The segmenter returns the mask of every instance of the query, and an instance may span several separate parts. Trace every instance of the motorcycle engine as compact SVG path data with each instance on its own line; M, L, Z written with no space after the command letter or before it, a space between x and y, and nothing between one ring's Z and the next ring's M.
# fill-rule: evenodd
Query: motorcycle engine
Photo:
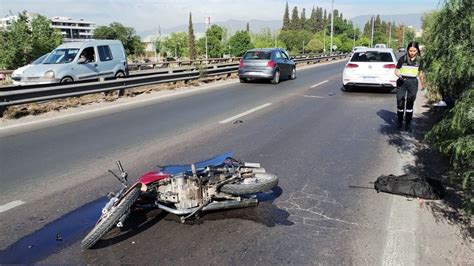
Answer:
M159 196L159 200L166 202L175 203L176 208L180 209L184 209L193 208L199 206L201 199L199 188L198 180L193 180L185 176L178 176L171 178L167 185L163 184L158 187Z

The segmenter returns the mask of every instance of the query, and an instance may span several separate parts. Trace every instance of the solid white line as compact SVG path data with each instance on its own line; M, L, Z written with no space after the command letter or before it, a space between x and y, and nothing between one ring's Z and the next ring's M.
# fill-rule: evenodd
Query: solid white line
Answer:
M310 87L310 88L314 88L318 86L328 82L328 80L324 80L326 81L323 81L319 83L315 84L311 86Z
M20 200L16 200L16 201L11 202L4 205L0 206L0 213L4 212L8 210L16 207L21 205L25 203L26 202L24 202Z
M327 98L322 96L308 95L303 95L303 97L312 98L320 98L318 99Z
M224 124L249 114L264 108L269 106L273 103L267 103L262 105L247 111L229 118L221 121L218 123Z

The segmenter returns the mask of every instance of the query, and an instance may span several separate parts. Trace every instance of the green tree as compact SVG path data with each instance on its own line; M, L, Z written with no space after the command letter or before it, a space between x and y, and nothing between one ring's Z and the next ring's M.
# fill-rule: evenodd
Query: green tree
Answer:
M309 43L309 42L312 38L312 36L311 32L304 30L295 30L297 31L291 30L293 31L281 31L278 37L285 45L286 49L292 53L301 53L303 49L303 45L305 45Z
M217 25L212 25L206 32L207 39L208 53L208 57L215 58L223 57L222 56L224 52L224 38L225 32L223 28ZM205 37L203 37L198 40L198 47L200 54L205 54Z
M285 30L290 29L290 22L289 11L288 2L286 2L286 3L283 19L283 24L282 29Z
M163 38L162 45L164 50L168 56L172 55L176 58L179 58L188 56L188 48L187 50L188 42L188 34L185 32L173 32L168 36Z
M452 171L449 176L450 185L463 192L459 194L464 195L464 206L469 220L474 210L473 188L474 184L474 88L473 61L472 30L473 23L472 0L450 0L445 2L443 7L438 11L424 16L423 21L424 36L426 48L424 55L424 68L429 86L429 93L439 93L450 107L454 106L440 122L428 133L427 137L441 153L449 157L452 165Z
M94 39L111 39L120 40L124 46L125 49L128 55L138 55L143 53L144 49L144 45L140 40L139 36L135 34L135 30L131 27L127 27L118 22L114 22L107 26L101 26L97 27L94 31Z
M229 43L230 48L232 56L241 56L248 50L253 48L251 41L250 36L247 31L238 31L230 38Z
M322 52L323 50L323 43L320 39L314 38L309 41L309 42L305 47L305 49L306 51L315 53L318 52Z
M192 60L196 59L197 53L196 48L195 37L193 27L191 11L189 14L188 37L188 44L189 58Z
M297 30L301 28L300 25L300 21L297 7L295 6L293 9L290 24L290 29L293 30Z
M0 31L0 68L9 69L14 69L27 64L36 58L51 51L61 43L62 39L60 33L50 27L50 22L45 16L38 16L32 19L30 28L30 22L25 12L19 14L19 19L13 23L8 31Z

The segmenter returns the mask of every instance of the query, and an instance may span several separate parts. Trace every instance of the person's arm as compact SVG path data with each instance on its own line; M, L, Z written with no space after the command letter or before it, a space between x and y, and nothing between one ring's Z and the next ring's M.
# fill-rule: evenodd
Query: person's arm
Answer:
M399 78L401 78L400 68L402 67L403 61L403 56L398 60L395 70L395 75Z
M424 90L425 88L425 77L424 72L420 70L419 73L419 78L421 85L421 90Z

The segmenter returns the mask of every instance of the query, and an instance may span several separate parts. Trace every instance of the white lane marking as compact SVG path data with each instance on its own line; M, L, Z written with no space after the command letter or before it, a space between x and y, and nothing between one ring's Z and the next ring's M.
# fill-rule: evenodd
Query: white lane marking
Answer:
M311 86L310 87L310 88L314 88L318 86L328 82L330 80L326 80L321 82L320 82Z
M303 97L312 98L320 98L318 99L327 98L322 96L308 95L303 95Z
M249 114L257 111L266 107L270 106L273 103L267 103L262 105L247 111L234 116L224 120L223 120L218 123L224 124L239 118Z
M0 213L4 212L8 210L16 207L21 205L25 203L26 202L24 202L20 200L15 200L17 201L13 201L4 205L0 206Z
M215 84L217 85L202 88L201 86L196 88L183 91L176 92L171 94L161 95L154 97L139 100L123 103L121 103L105 107L102 107L89 110L82 111L77 113L67 114L39 120L35 121L27 122L15 125L3 126L0 128L0 132L20 127L30 126L47 122L72 117L78 116L86 114L98 112L106 110L115 109L119 109L125 106L131 106L146 102L150 102L156 100L168 98L175 96L187 94L192 93L198 91L203 91L213 89L219 86L219 84ZM229 84L223 84L224 86Z

